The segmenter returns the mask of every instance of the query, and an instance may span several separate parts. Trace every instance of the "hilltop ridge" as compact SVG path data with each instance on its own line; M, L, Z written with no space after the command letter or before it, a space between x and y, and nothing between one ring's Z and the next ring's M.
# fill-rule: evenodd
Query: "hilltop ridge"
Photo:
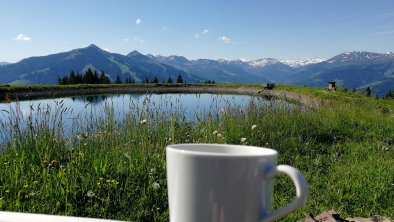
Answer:
M24 59L19 62L0 66L0 83L18 85L41 84L56 84L59 79L69 74L71 70L82 73L89 68L99 72L104 71L113 83L118 74L123 82L126 79L131 79L136 82L149 81L156 77L160 82L165 81L170 77L174 79L180 74L186 82L203 82L209 80L221 83L265 83L269 82L313 86L326 86L328 81L336 81L338 86L361 90L370 87L375 95L383 95L390 90L394 90L394 53L352 52L345 52L328 59L287 59L263 58L250 61L243 59L232 60L226 59L202 59L190 60L183 56L177 55L165 56L149 54L145 55L135 50L125 55L109 52L91 43L87 47L45 56L37 56Z

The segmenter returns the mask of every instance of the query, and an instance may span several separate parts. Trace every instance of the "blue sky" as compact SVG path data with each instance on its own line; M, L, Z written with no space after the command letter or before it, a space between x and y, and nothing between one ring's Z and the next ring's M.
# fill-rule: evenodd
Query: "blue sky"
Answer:
M196 0L192 1L180 0L45 0L0 0L0 61L15 62L30 56L41 56L70 50L94 44L111 52L123 54L136 50L144 54L163 55L183 55L189 59L206 58L214 59L223 58L235 59L242 58L250 60L271 57L280 59L289 58L329 58L346 51L360 51L385 52L394 51L394 0L331 0L327 1L309 0Z

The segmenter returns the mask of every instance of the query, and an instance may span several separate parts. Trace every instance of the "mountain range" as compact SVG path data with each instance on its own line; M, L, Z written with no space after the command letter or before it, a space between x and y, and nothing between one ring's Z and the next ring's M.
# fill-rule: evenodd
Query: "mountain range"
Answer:
M137 51L133 51L126 55L107 52L94 45L87 47L45 56L27 58L12 64L0 63L0 83L25 85L30 84L56 84L58 79L69 74L71 70L82 73L89 68L99 72L104 71L113 82L118 75L123 80L130 78L137 82L141 82L146 79L151 80L155 77L161 82L166 80L170 77L174 80L180 74L186 82L203 82L208 80L226 83L265 83L270 82L311 86L321 86L326 87L328 81L336 81L338 86L361 90L370 87L375 95L383 95L390 90L394 90L394 53L350 52L343 53L327 60L317 58L300 60L294 59L279 60L274 58L264 58L252 61L219 59L221 60L204 59L190 60L182 56L143 55Z

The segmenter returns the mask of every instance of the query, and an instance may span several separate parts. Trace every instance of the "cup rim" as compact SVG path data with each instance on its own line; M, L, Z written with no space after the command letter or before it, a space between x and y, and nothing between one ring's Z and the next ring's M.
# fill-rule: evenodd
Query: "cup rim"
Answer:
M277 156L278 152L271 148L252 146L241 145L231 144L197 143L185 143L181 144L171 144L166 147L166 151L169 152L180 153L184 155L203 156L227 157L247 157L266 156L264 157L271 156ZM215 148L222 147L231 147L229 148L239 151L235 153L215 152L209 152L203 151L196 149L199 147L211 147Z

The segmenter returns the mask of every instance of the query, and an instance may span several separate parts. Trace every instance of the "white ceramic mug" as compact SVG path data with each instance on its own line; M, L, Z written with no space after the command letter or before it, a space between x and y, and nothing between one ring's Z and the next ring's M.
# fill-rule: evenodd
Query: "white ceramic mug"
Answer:
M277 151L265 148L237 145L215 144L178 144L167 146L166 151L168 189L170 221L175 222L264 222L271 221L284 216L305 204L307 199L307 182L301 173L296 169L290 166L284 165L277 166ZM296 197L290 204L275 211L271 212L271 207L274 177L281 173L288 175L294 182L296 189Z

